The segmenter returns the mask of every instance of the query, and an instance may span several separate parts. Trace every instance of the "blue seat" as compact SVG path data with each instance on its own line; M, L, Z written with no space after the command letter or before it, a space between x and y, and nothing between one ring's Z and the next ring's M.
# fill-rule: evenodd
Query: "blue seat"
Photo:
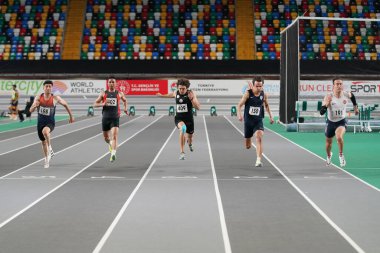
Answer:
M172 44L178 44L179 40L179 37L177 36L172 36L171 40L172 38Z
M159 59L159 53L157 52L153 52L152 55L152 59L156 60Z
M159 52L163 53L164 51L165 53L166 45L164 44L159 44L159 49L158 47Z
M113 60L114 58L114 53L112 52L107 52L106 58L108 59L106 60Z

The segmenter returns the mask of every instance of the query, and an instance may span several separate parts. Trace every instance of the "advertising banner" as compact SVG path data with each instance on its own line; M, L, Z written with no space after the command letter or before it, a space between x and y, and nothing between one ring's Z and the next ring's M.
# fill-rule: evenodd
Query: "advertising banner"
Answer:
M122 92L126 95L138 96L149 95L156 95L156 93L168 94L168 80L117 80L116 89ZM108 83L107 86L108 88Z
M351 81L343 80L344 90L353 92L356 96L361 96L380 97L380 81ZM324 97L327 93L331 93L333 89L333 85L331 80L324 81L314 80L301 80L299 88L300 96L319 96Z
M190 80L190 89L196 92L197 96L242 96L252 81L250 80ZM279 84L279 80L267 80L264 84L264 91L269 95L278 96L280 88ZM169 91L172 92L176 90L177 84L176 85L177 80L169 80Z
M87 95L94 95L99 94L103 90L105 90L106 80L54 80L52 92L56 95L78 95L82 96ZM12 91L12 86L14 83L19 91L20 95L35 96L43 92L43 84L44 80L0 80L0 95L8 94Z

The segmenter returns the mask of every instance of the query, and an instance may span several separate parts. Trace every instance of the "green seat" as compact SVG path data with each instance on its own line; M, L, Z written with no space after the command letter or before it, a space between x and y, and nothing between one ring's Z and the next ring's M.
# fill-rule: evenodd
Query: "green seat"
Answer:
M88 59L87 54L88 53L82 52L81 55L81 59L83 60L87 60Z

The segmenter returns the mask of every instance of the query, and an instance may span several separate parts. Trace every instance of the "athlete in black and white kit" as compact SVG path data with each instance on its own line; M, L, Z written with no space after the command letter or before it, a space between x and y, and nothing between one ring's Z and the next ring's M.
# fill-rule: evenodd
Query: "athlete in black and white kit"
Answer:
M252 143L251 138L255 133L256 139L256 149L257 159L255 165L257 167L263 166L261 161L263 149L262 146L262 139L264 132L263 117L264 119L264 106L267 111L269 115L271 125L274 121L270 109L268 102L268 96L264 93L263 88L264 80L260 77L255 77L253 80L253 87L245 92L243 96L238 105L238 110L237 108L239 122L243 120L241 109L243 105L245 106L244 111L244 129L245 145L247 149L250 149Z
M175 124L180 131L179 137L180 149L180 161L185 159L184 147L186 140L185 132L187 135L187 140L189 147L190 151L193 151L192 139L194 131L194 121L192 111L193 107L198 110L200 109L200 104L197 98L195 93L189 89L190 85L189 80L185 79L179 79L177 82L177 91L170 93L164 95L160 93L157 93L157 96L161 97L172 98L176 98L176 107Z
M118 145L118 132L119 128L120 108L120 100L122 100L124 105L123 111L128 115L127 106L127 100L123 93L116 90L116 79L112 77L108 79L108 90L102 92L96 100L93 107L103 107L102 114L102 126L103 134L105 141L109 146L110 156L110 161L112 162L116 160L116 152Z
M327 112L327 122L325 130L326 142L326 151L327 155L326 162L327 166L331 164L331 160L332 154L331 150L333 137L335 136L338 144L339 152L339 156L340 166L343 167L347 164L343 152L343 148L344 144L343 137L346 131L346 114L347 104L350 99L353 104L355 115L358 115L359 112L355 96L351 92L347 92L343 91L344 88L342 79L336 78L333 81L333 92L326 95L323 102L320 114L323 115Z

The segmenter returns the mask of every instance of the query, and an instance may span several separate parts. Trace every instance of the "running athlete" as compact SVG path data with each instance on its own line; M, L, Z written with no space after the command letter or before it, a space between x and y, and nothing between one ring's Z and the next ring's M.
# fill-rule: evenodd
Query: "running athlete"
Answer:
M192 153L194 149L193 146L194 120L192 112L193 107L198 110L200 109L200 104L194 91L189 90L190 84L189 80L185 79L179 79L177 82L177 91L166 94L157 93L156 95L160 97L171 98L176 98L176 107L175 124L179 130L180 155L179 159L184 161L185 157L184 147L186 140Z
M49 168L49 163L51 158L54 154L51 143L51 133L54 129L55 125L55 117L56 105L57 103L61 104L65 108L69 115L69 123L74 122L74 118L70 109L66 101L59 96L52 94L53 81L49 80L45 80L43 84L43 88L44 92L39 96L37 96L30 108L31 113L37 108L38 117L37 120L37 130L39 138L41 142L45 158L44 168Z
M19 92L17 89L17 87L14 83L14 85L12 85L12 92L10 106L9 105L10 117L11 119L16 120L17 118L18 110Z
M116 89L116 79L112 77L108 79L108 90L102 92L96 100L93 107L103 107L102 114L102 129L105 142L108 144L110 153L110 161L113 162L116 160L116 153L118 145L119 117L120 119L120 100L122 100L124 105L123 111L128 115L127 106L127 100L124 94Z
M245 106L244 111L244 129L245 145L247 149L250 149L252 144L251 138L255 133L256 139L256 149L257 159L255 165L257 167L262 167L263 165L261 160L263 151L262 144L262 140L264 132L263 120L264 116L264 106L269 115L271 125L274 121L270 109L268 102L268 96L264 93L263 88L264 80L260 77L255 77L253 80L253 84L252 88L248 89L244 94L238 105L238 117L239 121L243 120L241 109L243 105Z
M320 114L323 115L327 112L327 122L325 130L326 142L326 150L327 156L326 160L326 164L328 167L331 163L332 151L331 153L332 143L333 137L336 136L339 152L339 156L340 166L343 167L347 164L343 152L343 148L344 144L343 137L346 131L346 109L348 101L351 100L354 107L355 116L359 114L358 106L354 94L350 92L343 91L344 88L342 79L336 77L333 81L333 92L326 95L324 98Z

